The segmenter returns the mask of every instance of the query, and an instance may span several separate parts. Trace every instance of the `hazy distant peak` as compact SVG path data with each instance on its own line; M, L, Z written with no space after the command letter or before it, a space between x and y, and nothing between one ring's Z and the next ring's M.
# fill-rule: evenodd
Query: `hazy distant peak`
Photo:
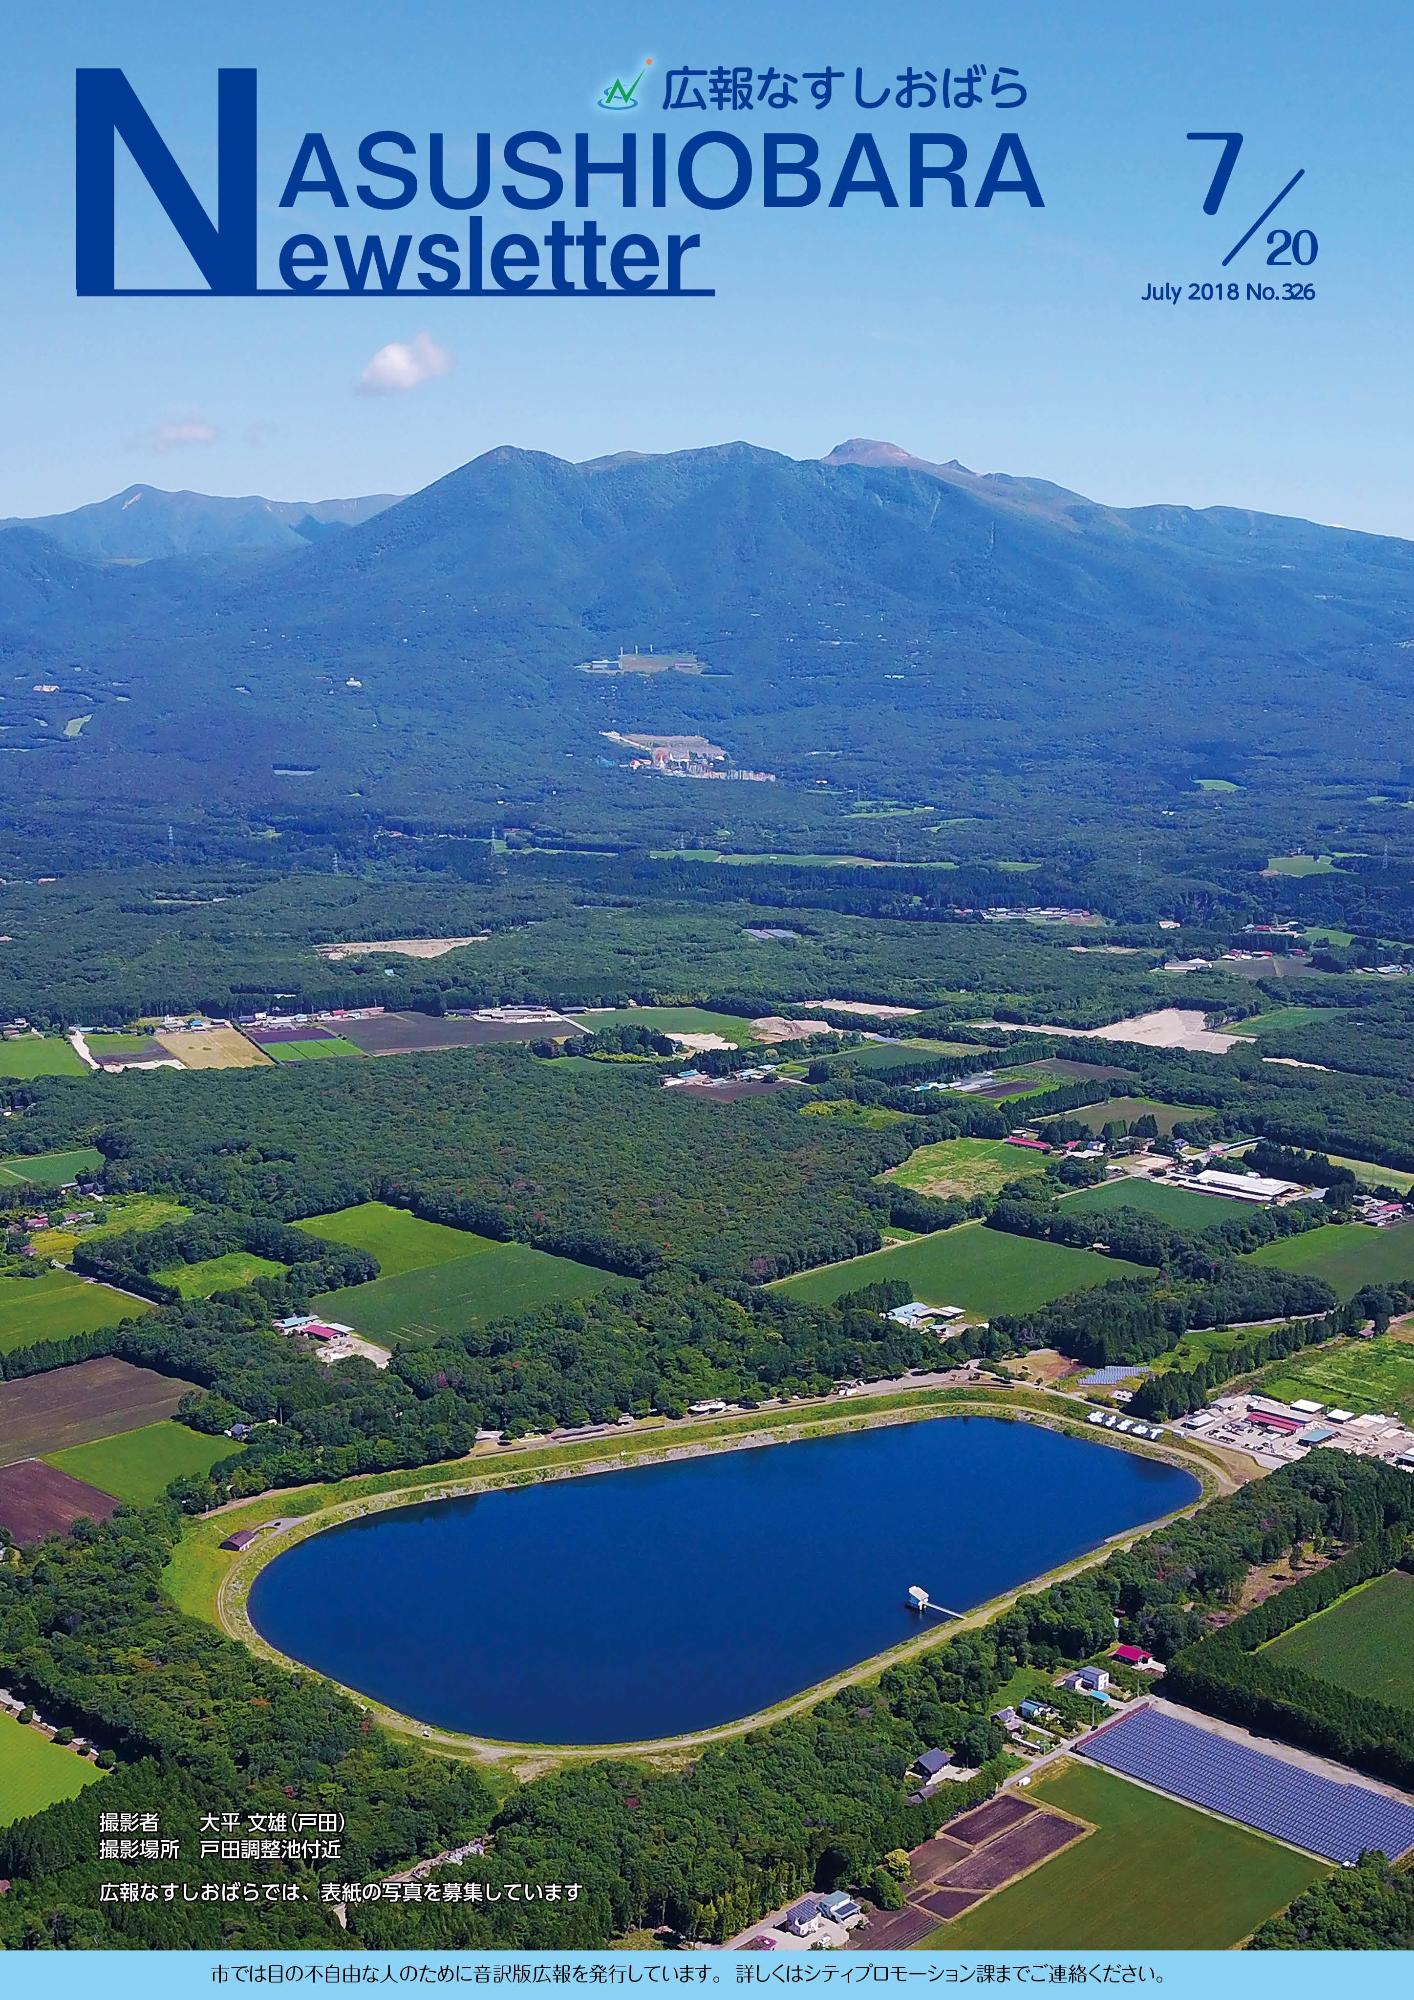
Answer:
M170 491L139 481L107 499L24 524L40 530L72 553L96 562L139 562L171 556L297 549L326 532L356 525L391 507L400 496L384 494L313 501L273 501L260 495L214 496L188 490Z

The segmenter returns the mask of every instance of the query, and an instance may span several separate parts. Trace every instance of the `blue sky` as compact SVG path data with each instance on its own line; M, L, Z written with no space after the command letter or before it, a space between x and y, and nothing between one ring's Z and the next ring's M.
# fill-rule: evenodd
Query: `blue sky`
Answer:
M1414 536L1410 442L1411 212L1405 90L1414 66L1414 11L1394 0L1191 1L1158 19L1117 0L934 4L603 5L493 11L461 0L422 0L397 9L360 0L253 0L222 13L154 0L131 7L72 0L64 7L23 6L8 19L3 231L6 309L0 333L0 514L56 511L142 481L304 499L416 487L503 441L579 458L621 449L664 451L738 437L804 457L855 434L893 439L922 456L1047 477L1112 502L1230 503ZM199 194L212 186L217 66L254 65L260 73L261 182L272 236L336 221L317 203L282 221L275 200L303 131L322 128L344 162L363 132L390 126L414 134L596 129L612 142L627 123L593 110L596 92L652 54L659 77L673 64L898 69L1008 63L1021 71L1030 100L1018 114L936 112L912 123L979 134L988 120L1020 130L1048 205L887 213L864 201L839 212L692 214L683 206L637 226L701 229L714 300L78 300L73 288L73 70L122 66ZM1299 166L1307 171L1281 215L1320 238L1309 273L1266 271L1260 237L1227 276L1311 279L1313 304L1140 304L1146 285L1216 277L1220 255ZM866 123L897 146L908 115L754 111L711 123L816 130L827 145ZM1220 217L1200 210L1215 150L1186 143L1188 129L1241 129L1247 139ZM170 228L132 179L130 255L169 260ZM374 373L428 378L403 391L360 393L357 384L381 348L418 344ZM693 129L647 89L637 128Z

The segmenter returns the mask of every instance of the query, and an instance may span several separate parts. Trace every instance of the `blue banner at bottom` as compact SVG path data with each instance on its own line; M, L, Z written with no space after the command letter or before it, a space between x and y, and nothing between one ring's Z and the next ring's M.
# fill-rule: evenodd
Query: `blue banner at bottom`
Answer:
M1414 1953L1304 1953L1136 1952L1123 1949L1097 1952L933 1953L792 1952L777 1959L749 1951L386 1954L97 1952L5 1954L0 1985L10 2000L128 2000L187 2000L223 1988L266 1987L337 1988L574 1985L608 1988L750 1988L762 1993L793 1986L846 1991L887 1987L918 1994L955 1987L1100 1988L1164 1994L1164 2000L1330 2000L1333 1993L1357 1990L1361 2000L1408 2000Z

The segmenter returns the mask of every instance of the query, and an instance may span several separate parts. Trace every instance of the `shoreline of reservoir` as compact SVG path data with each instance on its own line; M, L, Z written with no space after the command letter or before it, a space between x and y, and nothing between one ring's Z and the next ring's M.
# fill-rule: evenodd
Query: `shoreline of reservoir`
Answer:
M204 1602L188 1606L264 1657L294 1672L321 1674L373 1719L443 1754L539 1769L558 1762L591 1761L624 1754L670 1761L812 1705L843 1687L874 1679L896 1661L945 1643L954 1634L986 1621L1019 1595L1101 1562L1113 1548L1132 1541L1238 1483L1220 1459L1185 1442L1141 1443L1107 1431L1102 1438L1066 1400L1043 1392L997 1388L902 1392L867 1409L831 1403L725 1418L685 1436L679 1427L646 1433L605 1457L605 1438L530 1452L515 1466L492 1459L473 1469L465 1460L417 1473L373 1475L355 1495L324 1488L304 1489L321 1497L296 1519L281 1511L295 1496L272 1492L205 1523L209 1557L218 1555L210 1534L277 1518L280 1527L236 1556L212 1583L204 1572L193 1579ZM1199 1492L1183 1506L1103 1538L1083 1553L1010 1586L966 1613L880 1650L755 1711L709 1727L616 1742L573 1743L506 1739L428 1724L278 1649L262 1636L249 1617L248 1597L257 1575L302 1541L378 1513L617 1471L945 1417L968 1415L1024 1422L1169 1464L1198 1478Z

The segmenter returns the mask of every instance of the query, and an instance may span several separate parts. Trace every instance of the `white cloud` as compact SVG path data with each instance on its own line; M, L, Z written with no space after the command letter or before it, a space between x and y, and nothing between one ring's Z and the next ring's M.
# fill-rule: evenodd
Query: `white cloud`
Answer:
M370 394L402 393L449 373L453 365L451 355L425 332L418 332L409 342L392 342L379 349L362 370L356 386L359 393Z
M205 419L191 418L186 420L164 421L157 426L150 442L160 455L182 447L215 444L219 434L217 428Z

